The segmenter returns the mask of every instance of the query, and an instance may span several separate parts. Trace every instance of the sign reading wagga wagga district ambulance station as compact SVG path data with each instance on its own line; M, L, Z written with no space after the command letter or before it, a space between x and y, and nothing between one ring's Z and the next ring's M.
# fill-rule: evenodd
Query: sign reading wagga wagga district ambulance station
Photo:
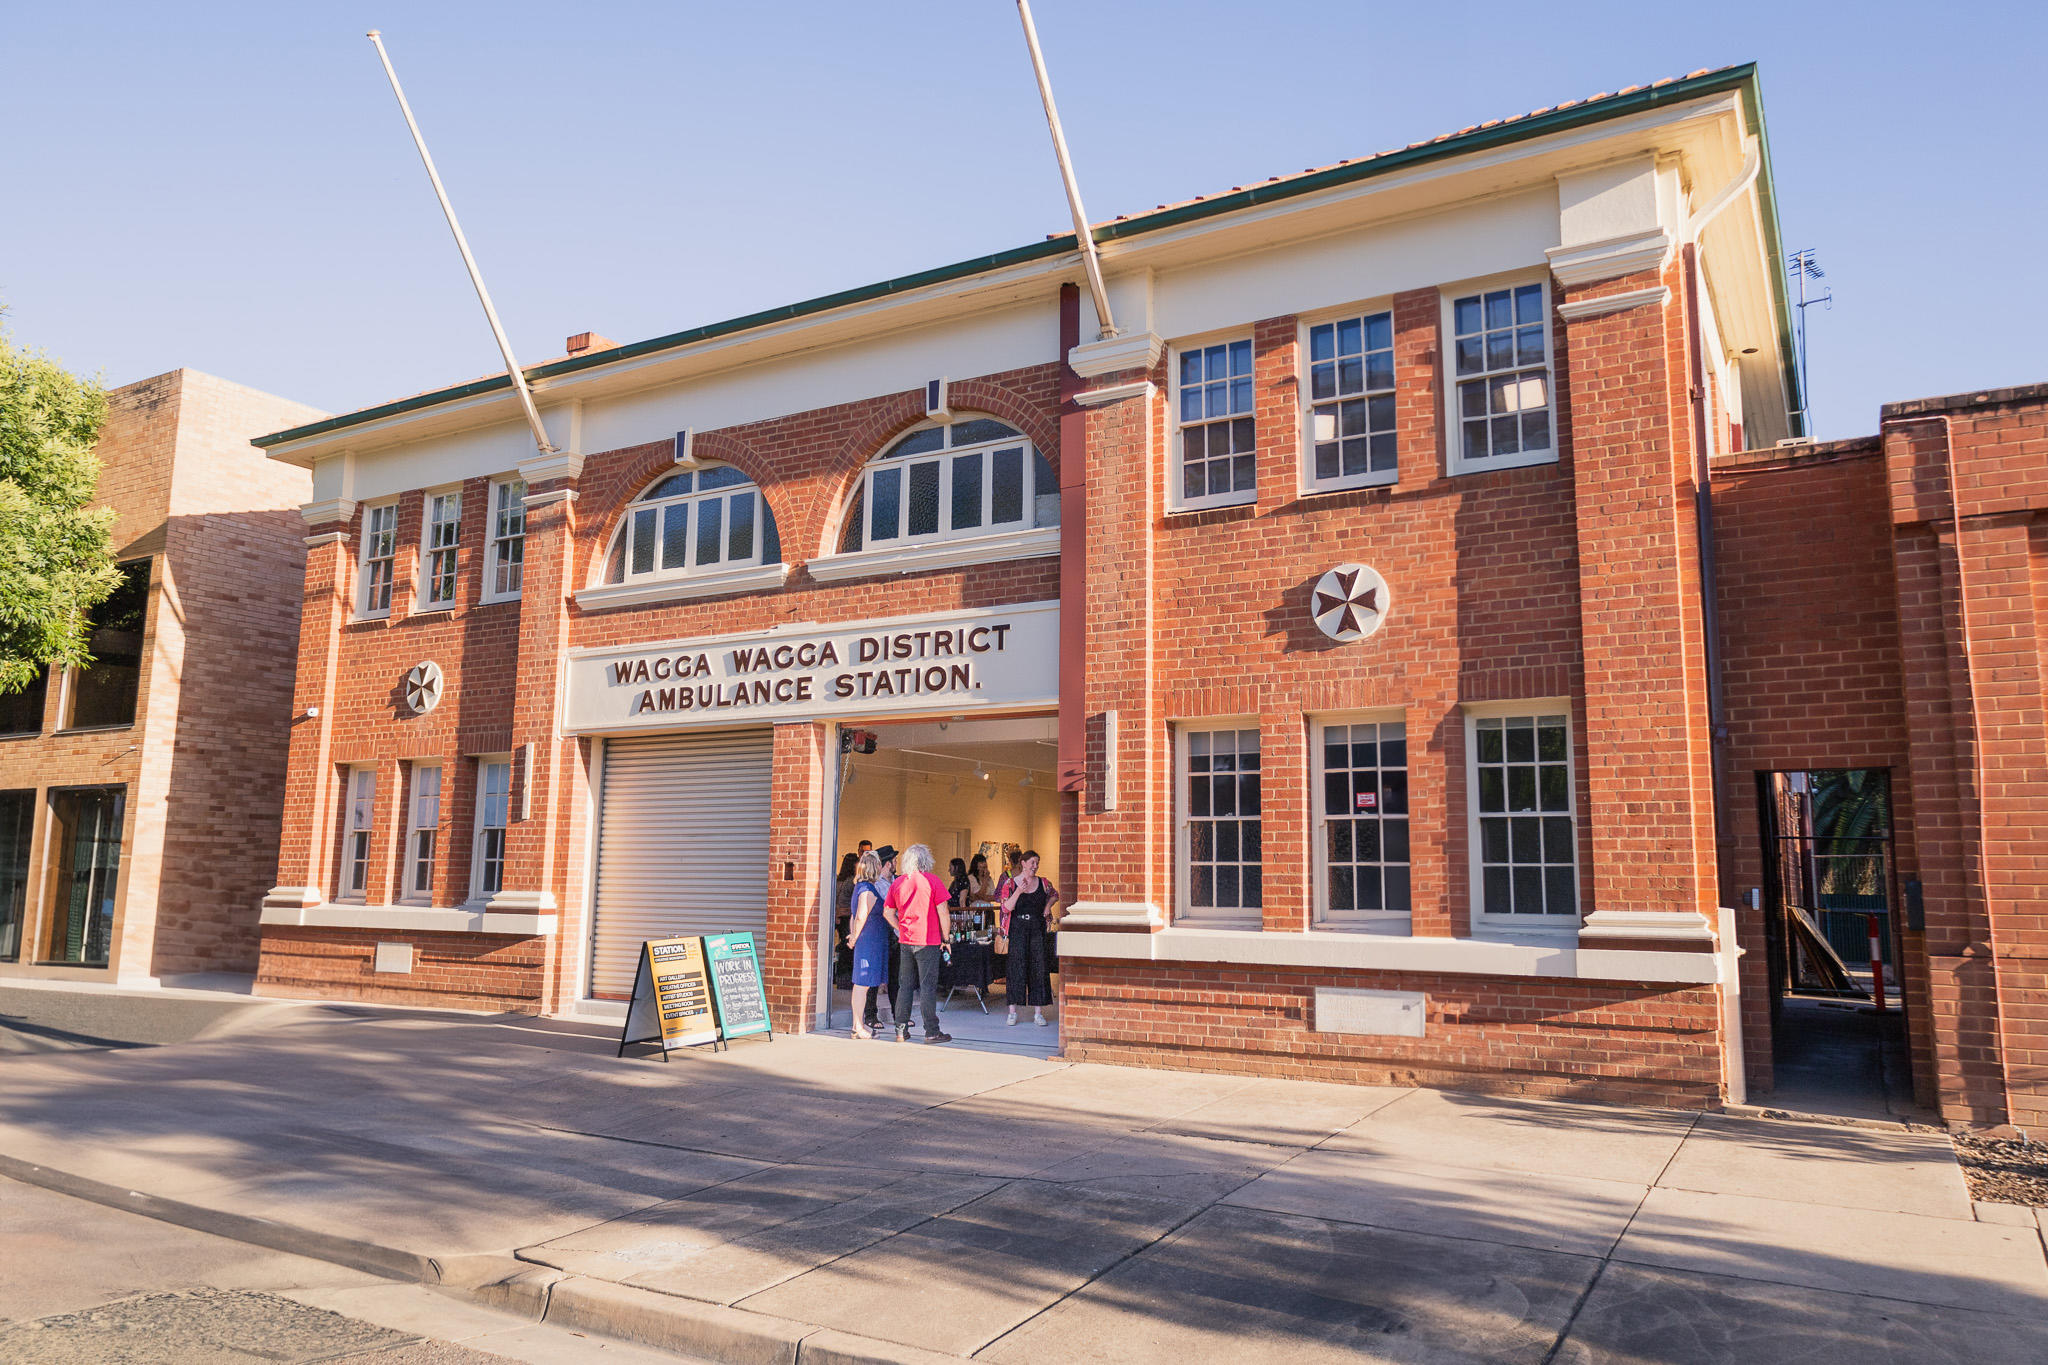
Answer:
M792 625L761 632L571 652L564 731L571 734L739 725L757 721L946 710L962 711L1056 704L1058 680L1058 602L1045 602L998 609L963 611L822 626Z

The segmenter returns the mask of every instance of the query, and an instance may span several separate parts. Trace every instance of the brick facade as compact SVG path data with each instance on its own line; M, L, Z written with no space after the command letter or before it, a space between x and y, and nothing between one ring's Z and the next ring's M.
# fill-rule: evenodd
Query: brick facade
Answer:
M40 732L0 739L0 791L31 792L34 814L23 951L0 974L77 977L80 972L130 984L183 973L253 970L257 953L256 908L276 856L304 554L299 512L311 484L303 472L265 460L247 442L280 423L316 419L318 411L187 369L114 389L96 452L102 465L97 502L116 511L112 536L119 562L144 566L150 577L134 721L109 728L66 730L63 675L49 677ZM40 947L57 900L50 799L53 788L120 787L124 804L111 934L104 966L50 965Z
M1282 184L1206 218L1197 201L1116 228L1123 334L1084 344L1078 270L1023 253L534 370L537 401L566 453L535 452L489 382L266 438L280 457L316 467L285 814L258 989L482 1008L573 1010L587 995L601 741L564 720L578 651L1061 600L1061 857L1064 1050L1071 1057L1703 1107L1772 1081L1771 992L1760 913L1725 911L1762 879L1756 774L1824 766L1891 769L1899 876L1925 885L1925 927L1899 922L1917 1083L1954 1120L1993 1124L2040 1115L2044 966L2041 640L2048 638L2039 392L1886 409L1881 441L1728 454L1788 434L1774 230L1737 182L1750 128L1733 104L1684 104L1747 86L1749 74L1711 74L1646 95L1638 113L1720 121L1721 140L1616 125L1604 151L1470 168L1459 199L1320 199L1291 223ZM823 573L861 467L926 418L922 380L939 374L955 414L990 414L1027 433L1063 489L1059 555ZM632 501L673 466L684 424L697 459L733 467L759 486L789 571L778 587L586 600ZM1322 911L1317 726L1367 715L1406 725L1410 913L1365 932ZM774 723L764 958L778 1028L813 1026L828 865L832 733L843 712ZM1572 864L1550 915L1504 916L1488 890L1470 726L1536 708L1567 720ZM1258 905L1233 921L1186 916L1176 735L1205 721L1257 732L1262 757ZM1307 476L1311 328L1360 308L1391 314L1396 480L1328 491ZM1544 404L1550 441L1525 460L1466 459L1453 300L1540 282L1548 354L1486 401ZM1257 488L1241 505L1178 507L1177 347L1248 341ZM407 484L415 457L459 482L464 510L453 608L420 611L416 585L428 488ZM1316 628L1309 598L1326 569L1369 563L1392 593L1383 630L1341 645ZM515 756L503 889L486 903L469 884L479 758ZM488 601L484 581L492 485L526 469L525 587L517 601ZM401 887L404 797L427 763L444 771L433 893L409 905ZM366 513L358 483L399 509L391 613L366 620L357 601ZM1423 1035L1319 1028L1317 988L1389 992L1418 1002ZM340 907L344 779L352 766L377 774L367 893ZM441 705L416 716L401 694L405 670L431 658L447 678ZM411 975L372 971L377 943L412 944ZM1601 97L1567 114L1582 129L1602 119ZM1721 225L1692 217L1720 186Z

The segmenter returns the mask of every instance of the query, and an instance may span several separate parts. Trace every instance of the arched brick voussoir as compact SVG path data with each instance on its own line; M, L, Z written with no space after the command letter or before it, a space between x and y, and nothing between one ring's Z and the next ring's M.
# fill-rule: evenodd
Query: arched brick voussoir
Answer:
M888 398L838 451L824 473L817 500L812 509L819 532L813 554L831 555L838 547L841 514L862 467L898 435L925 420L922 390L914 390ZM1022 430L1057 475L1060 466L1057 413L1043 408L1015 389L998 381L977 378L948 382L948 407L956 413L976 412L1001 419Z
M578 485L578 562L587 565L586 577L601 571L604 552L624 516L640 493L675 466L673 442L664 441L622 449L589 459ZM785 535L792 523L789 493L773 475L774 462L750 444L722 430L695 434L691 454L701 462L725 464L741 471L760 489L779 534Z

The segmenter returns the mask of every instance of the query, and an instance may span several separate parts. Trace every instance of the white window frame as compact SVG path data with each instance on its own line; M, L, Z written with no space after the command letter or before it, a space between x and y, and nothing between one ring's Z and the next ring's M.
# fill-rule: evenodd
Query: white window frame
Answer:
M1166 462L1167 506L1170 511L1200 511L1214 508L1253 505L1257 502L1261 455L1258 425L1257 352L1256 339L1251 331L1243 328L1190 339L1169 348L1168 365L1169 457ZM1183 469L1184 433L1187 428L1219 425L1246 417L1253 421L1253 488L1193 498L1186 497ZM1184 422L1181 416L1183 357L1189 353L1230 346L1241 342L1251 347L1251 409L1245 413L1230 413L1220 417Z
M524 501L527 486L523 478L494 479L489 485L486 510L486 560L481 601L486 603L517 600L522 595L526 517ZM501 571L511 569L512 585L501 590L498 585ZM505 530L505 524L514 515L517 520L517 530ZM508 560L509 550L516 544L519 552L517 560Z
M506 832L510 818L510 795L512 756L507 754L477 756L477 783L473 819L472 857L470 870L468 901L473 904L482 904L502 890ZM488 835L494 831L500 835L498 857L500 880L499 888L485 889L484 871L489 858L487 852ZM487 823L491 799L490 780L494 768L502 772L503 786L497 797L501 810L502 824L492 825Z
M1263 875L1260 907L1247 912L1242 906L1230 909L1197 908L1192 905L1191 830L1193 818L1190 791L1189 740L1192 734L1248 730L1260 735L1261 769L1261 832L1263 840L1265 772L1263 762L1266 746L1258 717L1252 715L1181 719L1173 722L1175 805L1175 921L1194 927L1244 929L1263 928Z
M362 542L359 555L359 587L357 595L357 616L361 619L381 619L391 615L392 601L395 595L396 543L399 507L396 499L364 507L362 515ZM371 603L376 584L373 566L378 563L386 565L385 602L381 607L372 607ZM388 537L388 550L383 554L375 554L380 537ZM381 531L377 528L380 521L386 523Z
M906 429L890 441L889 449L923 431L941 430L946 433L937 449L867 461L862 468L853 491L843 505L834 555L871 555L950 543L967 543L1052 527L1058 520L1040 520L1040 498L1058 495L1057 479L1050 489L1037 488L1037 465L1042 457L1033 442L1019 429L1016 434L956 447L950 444L952 427L973 421L992 420L1014 428L1015 424L989 414L960 412L945 422L928 422ZM910 466L935 462L939 472L937 529L931 532L913 534L906 530L909 511L908 483ZM1021 517L1016 521L993 523L994 483L991 464L996 451L1021 449ZM982 460L981 518L974 527L957 529L952 526L954 461L976 455ZM880 540L873 535L874 481L878 472L898 470L897 534ZM857 511L862 520L860 548L852 550L837 549L845 543L846 519Z
M752 479L703 491L698 485L705 473L732 467L709 463L689 469L670 469L644 487L628 503L598 565L598 586L631 586L698 577L762 565L770 513L761 489ZM751 499L753 506L752 554L744 558L728 558L732 522L731 505L743 498ZM712 502L724 503L719 515L719 558L708 563L697 563L700 534L700 506ZM653 511L654 543L649 570L634 571L632 537L640 514ZM684 522L682 564L666 568L661 562L664 523L672 512L680 512ZM646 493L684 472L692 475L692 491L646 502ZM622 576L615 581L610 575L612 556L621 552Z
M1407 718L1403 710L1396 708L1311 715L1308 739L1311 748L1308 828L1312 846L1313 908L1316 928L1357 932L1406 935L1412 932L1414 895L1414 814L1412 797L1413 753L1412 747L1402 769L1411 777L1409 807L1406 816L1409 822L1410 909L1406 911L1332 911L1329 904L1328 878L1329 862L1328 812L1324 808L1324 783L1326 772L1325 731L1332 726L1403 724L1405 740L1412 746L1412 736L1405 734Z
M1399 340L1393 300L1382 298L1308 316L1301 321L1298 336L1301 449L1299 484L1301 493L1310 494L1394 485L1399 482L1401 422L1399 408L1400 395L1398 361ZM1318 476L1316 469L1317 424L1313 380L1315 363L1312 351L1313 331L1324 326L1336 327L1349 320L1362 322L1383 315L1387 318L1391 336L1389 351L1394 368L1393 385L1386 389L1366 389L1355 395L1338 395L1320 402L1324 405L1356 400L1369 402L1373 397L1388 396L1395 405L1394 423L1388 432L1395 446L1395 468L1385 471L1367 470L1366 474L1346 476L1341 473L1326 479Z
M1521 271L1442 287L1440 294L1441 358L1439 366L1443 381L1442 419L1445 423L1448 473L1453 476L1558 463L1561 451L1555 355L1555 290L1548 271ZM1537 452L1521 451L1506 457L1486 456L1467 459L1464 453L1464 430L1460 407L1460 376L1457 371L1455 305L1458 298L1514 289L1533 283L1542 290L1544 368L1550 439L1549 448Z
M365 903L369 898L375 858L375 805L377 770L372 764L346 768L343 780L343 828L336 886L338 902ZM362 886L352 887L353 873L359 862L362 869ZM358 792L366 780L368 789L362 793L363 805L358 808Z
M420 611L451 611L456 605L460 590L459 552L462 516L462 489L458 487L427 491L424 496L419 553ZM436 513L452 505L453 520L438 522ZM443 597L437 591L444 575L447 579L448 595ZM445 527L448 538L442 539L438 534ZM441 570L440 561L445 556L445 575Z
M406 833L401 883L403 903L431 904L441 848L439 837L442 813L443 769L439 763L412 763L410 767L406 807Z
M1576 937L1582 919L1585 891L1578 847L1583 834L1576 805L1580 763L1571 701L1562 697L1464 704L1469 918L1476 936L1527 934ZM1568 755L1567 808L1564 812L1543 812L1539 809L1524 815L1565 815L1572 820L1573 907L1570 913L1522 914L1488 914L1485 909L1484 867L1481 831L1478 724L1481 720L1525 716L1541 719L1562 718Z

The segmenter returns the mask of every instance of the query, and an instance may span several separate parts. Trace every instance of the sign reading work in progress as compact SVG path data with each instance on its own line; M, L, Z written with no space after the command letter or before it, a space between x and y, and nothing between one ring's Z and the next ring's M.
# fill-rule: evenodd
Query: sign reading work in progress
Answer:
M629 1009L616 1055L622 1056L627 1045L659 1043L666 1061L669 1049L718 1042L719 1036L702 938L689 937L644 941Z
M720 1031L724 1039L772 1033L754 937L750 931L706 936L703 942L713 988Z

